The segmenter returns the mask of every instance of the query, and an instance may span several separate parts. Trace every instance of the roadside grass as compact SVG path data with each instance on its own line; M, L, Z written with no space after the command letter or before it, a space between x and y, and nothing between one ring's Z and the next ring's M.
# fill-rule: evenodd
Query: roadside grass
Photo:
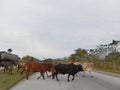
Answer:
M0 90L7 90L18 82L24 78L25 78L25 73L21 75L19 71L18 73L16 69L14 69L13 72L12 76L10 73L6 73L2 71L4 70L0 70Z
M98 61L100 62L96 62L95 70L103 71L108 72L120 74L120 63L115 62L117 63L112 62L108 62Z

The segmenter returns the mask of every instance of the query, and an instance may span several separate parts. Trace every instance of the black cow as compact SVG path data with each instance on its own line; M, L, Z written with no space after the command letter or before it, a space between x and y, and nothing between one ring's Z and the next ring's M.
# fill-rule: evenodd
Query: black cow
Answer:
M75 76L76 73L80 71L83 71L82 65L75 65L71 63L72 64L59 64L55 65L54 69L55 67L55 72L51 75L53 75L53 80L56 76L56 80L59 81L58 76L56 75L61 74L68 74L67 81L69 82L70 81L69 78L71 74L73 76L72 80L74 80Z

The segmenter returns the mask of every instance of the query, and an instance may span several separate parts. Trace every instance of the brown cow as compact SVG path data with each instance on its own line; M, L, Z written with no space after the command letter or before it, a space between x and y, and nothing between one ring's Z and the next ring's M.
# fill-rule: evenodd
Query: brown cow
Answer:
M49 62L43 64L47 65L46 66L46 73L47 77L51 77L52 75L53 74L49 75L48 75L47 71L52 73L56 71L55 70L54 68L55 64L53 63L49 63L51 62L47 63ZM41 76L41 75L37 78L38 80Z
M18 67L17 72L21 69L24 69L26 64L26 62L20 61L18 61L17 64L17 69ZM23 73L23 72L24 71L20 72Z
M27 63L25 68L26 70L26 77L28 80L29 73L32 72L40 72L40 76L41 74L44 80L45 78L44 73L48 71L54 70L53 69L53 65L49 63L50 64L44 63L32 62L28 62L30 63ZM37 77L40 78L40 77L41 76Z

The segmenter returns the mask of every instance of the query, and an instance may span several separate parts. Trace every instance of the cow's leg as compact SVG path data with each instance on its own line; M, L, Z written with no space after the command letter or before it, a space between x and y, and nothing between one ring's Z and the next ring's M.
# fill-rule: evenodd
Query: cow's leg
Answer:
M41 76L42 74L44 81L45 79L44 73L41 73Z
M11 75L12 73L12 68L11 70Z
M6 72L6 68L4 67L3 71L4 69L4 72Z
M22 75L25 70L26 70L25 67L24 67L21 72Z
M7 72L8 68L7 66L4 66L4 72Z
M26 71L26 78L28 81L29 77L29 71Z
M7 66L5 70L7 72L9 72L9 68Z
M52 79L56 78L57 81L59 81L58 77L58 73L57 72L53 72L55 73L52 73Z
M83 71L83 77L85 77L85 71Z
M82 76L80 75L84 73L82 72L83 73L79 72L74 76L78 77Z
M56 73L55 76L56 76L56 80L59 81L58 77L58 73Z
M50 75L49 76L46 70L46 74L48 78L52 76L52 74Z
M46 71L39 71L41 75L40 78L42 76L45 81L45 79L44 72Z
M49 76L46 70L46 74L49 79Z
M17 72L18 72L20 68L18 65Z
M41 72L39 77L37 77L38 80L41 76Z
M93 70L89 70L89 72L91 76L89 77L93 78L92 71Z
M10 68L10 73L12 74L13 69L13 65L11 65Z
M53 76L52 75L52 74L48 76L48 78Z
M12 74L12 68L9 68L9 73Z
M52 73L52 79L56 78L55 77L55 73Z
M69 81L70 74L68 74L67 80L69 83L70 79Z
M38 79L42 76L40 75L40 76L36 78Z
M76 75L71 75L73 76L72 80L74 80L75 76Z
M42 76L40 75L40 76L36 78L38 79Z

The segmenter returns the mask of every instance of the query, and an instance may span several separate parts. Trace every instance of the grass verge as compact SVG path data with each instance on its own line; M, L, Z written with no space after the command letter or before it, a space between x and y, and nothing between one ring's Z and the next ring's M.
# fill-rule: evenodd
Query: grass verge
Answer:
M2 71L4 70L0 70L0 90L7 90L18 82L24 78L25 78L25 74L23 74L21 75L19 71L18 73L16 69L14 69L13 72L12 76L10 73L6 73Z

